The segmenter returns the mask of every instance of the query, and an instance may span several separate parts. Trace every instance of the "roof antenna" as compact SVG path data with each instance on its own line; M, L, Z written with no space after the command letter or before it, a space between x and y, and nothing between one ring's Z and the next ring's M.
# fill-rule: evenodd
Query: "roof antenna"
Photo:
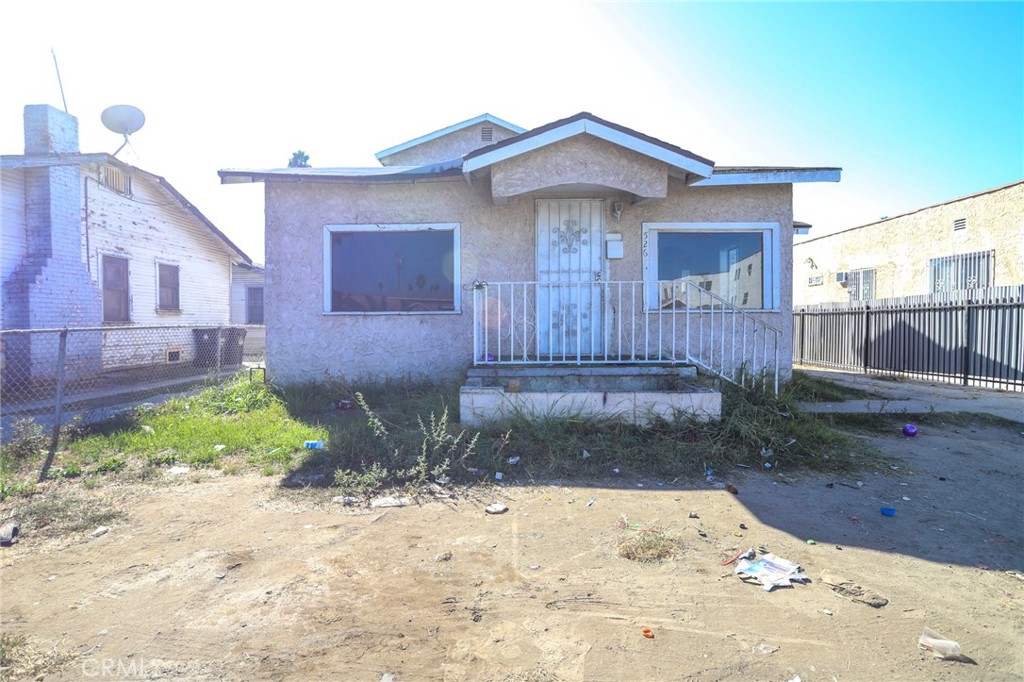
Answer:
M101 113L101 120L105 127L113 132L124 135L124 142L111 156L116 156L129 142L128 136L141 129L145 122L145 116L141 110L131 105L122 104L108 107Z
M60 90L65 113L69 113L64 92L58 64L55 52L51 46L51 53L53 57L54 64Z

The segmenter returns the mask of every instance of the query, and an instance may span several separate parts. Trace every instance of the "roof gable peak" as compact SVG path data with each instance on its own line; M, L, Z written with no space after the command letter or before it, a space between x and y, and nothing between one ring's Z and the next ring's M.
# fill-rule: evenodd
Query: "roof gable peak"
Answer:
M487 113L483 113L475 117L451 125L377 152L375 156L379 161L397 153L426 143L477 124L488 123L501 127L516 134L525 133L526 129Z

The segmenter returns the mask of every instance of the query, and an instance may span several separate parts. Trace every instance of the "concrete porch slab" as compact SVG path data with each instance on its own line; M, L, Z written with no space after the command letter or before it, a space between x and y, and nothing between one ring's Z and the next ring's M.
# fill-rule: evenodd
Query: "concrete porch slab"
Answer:
M695 384L692 380L696 373L692 367L552 367L499 367L473 368L468 371L467 381L460 391L460 421L465 426L478 427L491 422L503 422L520 415L532 418L584 416L616 419L643 426L659 418L670 420L681 414L693 415L702 420L719 419L721 412L721 393Z

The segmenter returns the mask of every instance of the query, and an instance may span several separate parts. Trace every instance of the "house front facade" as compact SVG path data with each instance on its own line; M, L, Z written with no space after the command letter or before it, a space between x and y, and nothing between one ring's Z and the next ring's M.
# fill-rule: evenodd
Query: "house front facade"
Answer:
M703 340L713 347L713 362L743 364L767 327L775 333L772 363L790 368L793 218L791 185L798 182L839 181L839 168L717 167L707 158L586 112L529 130L485 114L380 152L381 168L220 170L222 181L266 183L266 320L268 372L276 383L290 383L334 377L351 380L396 377L457 379L471 366L677 363L701 360L695 350ZM726 347L724 338L743 339Z
M1024 284L1024 179L1012 183L828 235L799 239L794 248L795 271L794 296L796 305L854 301L943 293Z

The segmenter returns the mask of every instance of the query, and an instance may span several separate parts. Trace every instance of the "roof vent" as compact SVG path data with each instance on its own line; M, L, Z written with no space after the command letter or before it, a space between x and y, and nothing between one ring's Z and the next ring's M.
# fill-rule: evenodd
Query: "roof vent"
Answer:
M954 220L953 227L954 230L961 230L965 229L967 225L966 218L959 218Z
M485 143L493 143L493 126L482 126L481 129L481 141Z

